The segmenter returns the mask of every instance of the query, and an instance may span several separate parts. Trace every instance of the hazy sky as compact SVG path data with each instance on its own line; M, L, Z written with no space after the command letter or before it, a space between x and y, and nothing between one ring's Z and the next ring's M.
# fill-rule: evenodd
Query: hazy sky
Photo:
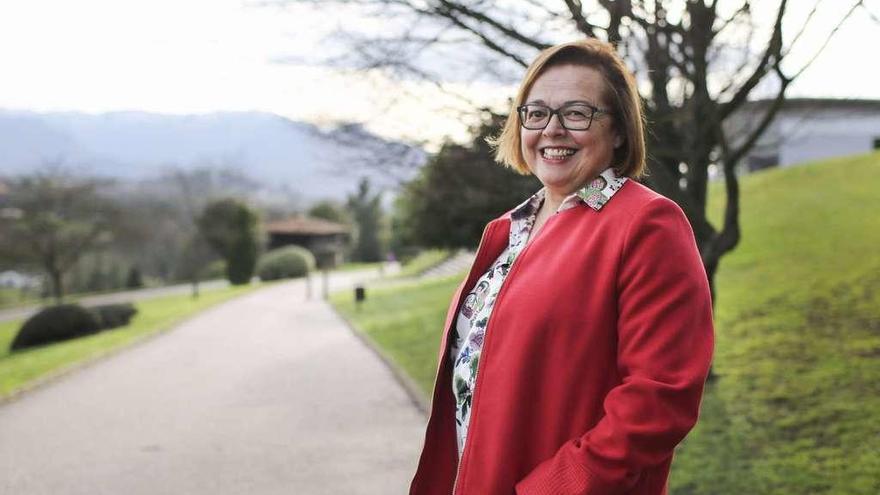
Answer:
M314 66L278 63L278 59L308 57L327 48L326 35L341 23L340 16L320 12L307 5L285 10L249 6L239 0L0 0L0 108L45 111L70 110L96 112L119 110L139 110L168 113L197 113L221 110L257 110L277 113L299 121L328 122L342 118L369 122L371 128L389 136L433 139L442 134L463 132L455 114L441 110L450 106L462 106L462 101L426 85L395 86L379 76L347 75ZM864 53L880 41L880 25L861 14L840 33L817 62L792 89L791 95L880 98L880 71L872 61L876 55ZM474 99L499 102L512 95L512 88L481 86L455 89ZM808 42L816 47L823 40L821 28ZM880 0L867 2L872 11L880 13ZM369 117L384 110L378 124ZM796 9L812 3L798 1Z

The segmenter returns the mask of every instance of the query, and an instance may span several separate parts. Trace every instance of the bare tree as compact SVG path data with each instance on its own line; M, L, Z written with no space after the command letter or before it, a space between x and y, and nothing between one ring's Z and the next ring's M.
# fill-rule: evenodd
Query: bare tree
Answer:
M212 194L213 181L204 179L211 176L211 170L203 169L188 173L179 167L168 170L168 176L177 186L179 190L179 200L183 206L184 225L188 233L181 253L182 273L190 280L192 298L199 298L199 284L204 270L211 259L211 253L207 242L197 225L197 217Z
M64 276L84 254L112 240L112 226L117 215L117 207L100 194L100 188L106 184L98 180L77 178L56 167L47 167L37 173L11 179L4 215L0 221L0 255L19 264L33 264L39 266L46 272L51 284L51 292L56 302L60 304L64 295Z
M123 220L113 247L115 251L124 253L132 261L136 260L148 276L159 276L165 283L174 280L186 280L192 284L192 295L198 296L200 280L205 276L210 263L217 259L199 233L196 219L208 201L224 195L247 197L263 190L261 184L240 172L230 163L204 162L189 168L168 163L160 174L134 182L117 184L114 193L115 200L124 210Z
M580 36L599 38L614 43L636 73L649 119L649 186L678 202L693 226L711 284L720 259L740 242L739 187L735 169L768 127L785 100L786 91L826 46L827 40L798 68L785 63L819 16L819 7L831 3L815 0L809 13L793 33L787 33L788 0L778 0L770 14L756 9L769 5L746 0L650 0L512 0L504 3L485 0L323 0L321 5L359 6L367 16L386 19L382 32L345 32L350 48L348 55L331 60L369 70L381 69L399 76L436 81L489 78L513 82L537 52L556 43ZM768 95L772 102L743 136L732 136L724 124L756 94ZM706 217L709 166L719 167L725 178L726 200L722 225L712 225ZM864 2L850 0L827 34L828 40ZM280 0L310 2L316 0Z
M260 183L242 173L230 164L221 165L208 163L188 170L178 166L168 165L160 181L170 187L166 192L179 211L177 221L184 234L179 247L177 272L191 282L191 294L196 299L199 294L199 284L209 263L218 257L211 251L210 244L199 227L199 217L210 202L221 196L247 197L262 187Z

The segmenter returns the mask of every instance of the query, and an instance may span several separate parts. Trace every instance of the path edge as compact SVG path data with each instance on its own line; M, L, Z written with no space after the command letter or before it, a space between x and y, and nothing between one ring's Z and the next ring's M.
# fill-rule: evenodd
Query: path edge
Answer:
M396 381L401 385L410 400L419 410L427 420L430 410L430 404L428 399L415 382L388 354L385 350L378 345L371 337L361 330L350 320L327 301L323 302L343 321L348 330L376 355L385 365L391 372Z

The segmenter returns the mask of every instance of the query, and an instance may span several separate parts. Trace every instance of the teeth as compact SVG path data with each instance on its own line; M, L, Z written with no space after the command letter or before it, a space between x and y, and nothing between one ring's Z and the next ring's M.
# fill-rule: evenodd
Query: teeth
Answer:
M543 151L544 156L551 157L563 157L573 155L575 152L575 150L566 148L545 148Z

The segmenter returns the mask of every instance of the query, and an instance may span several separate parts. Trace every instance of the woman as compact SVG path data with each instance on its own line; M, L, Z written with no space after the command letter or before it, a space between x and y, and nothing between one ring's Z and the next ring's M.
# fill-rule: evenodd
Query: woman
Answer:
M658 495L664 493L674 448L695 423L714 344L709 288L691 229L682 211L673 202L632 180L643 174L645 155L641 106L634 79L612 47L594 39L558 45L542 52L527 71L502 134L497 140L497 159L523 173L534 173L545 187L522 204L487 225L471 272L452 300L447 317L431 411L422 455L410 494L520 495L609 494Z

